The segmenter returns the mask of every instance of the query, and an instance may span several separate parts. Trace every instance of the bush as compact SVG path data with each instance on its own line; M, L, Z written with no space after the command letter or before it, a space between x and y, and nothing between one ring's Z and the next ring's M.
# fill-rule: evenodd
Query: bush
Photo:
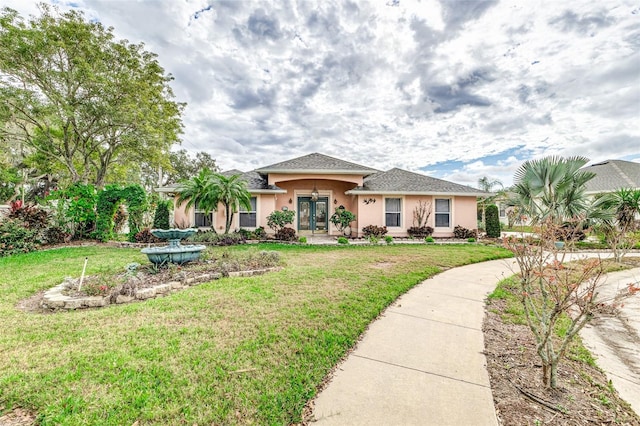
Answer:
M369 243L373 245L377 245L379 241L379 238L377 236L371 235L368 238Z
M295 241L296 239L296 233L294 229L286 227L280 229L276 232L275 237L276 240L285 241Z
M342 236L340 238L339 236L337 240L338 244L345 244L343 245L349 244L349 240L346 237Z
M267 216L267 225L277 233L287 225L293 223L295 216L295 211L291 210L281 211L283 210L276 210Z
M146 228L142 230L135 234L134 238L136 243L159 243L164 241L152 235L150 229Z
M71 236L65 229L61 227L56 225L52 225L45 229L43 236L44 242L48 244L58 244L66 242Z
M393 237L389 236L386 236L384 237L386 244L391 244L393 241Z
M501 235L501 230L499 218L499 211L497 206L492 204L486 207L485 216L486 227L486 231L487 237L492 238L499 238Z
M407 231L410 236L418 238L423 238L432 235L434 230L432 227L428 226L417 227L413 226L415 227L410 227Z
M306 244L307 242L307 238L303 236L304 237L300 237L298 241L301 243Z
M556 237L557 241L563 241L567 242L574 241L581 241L585 239L586 235L582 226L577 226L574 224L569 223L565 223L560 227L554 230Z
M97 193L96 188L92 185L87 185L79 183L74 183L65 190L57 191L53 196L58 199L58 202L64 205L63 210L65 217L73 228L72 232L74 239L87 238L94 229L96 220L96 213Z
M249 230L242 228L241 228L236 232L241 235L246 239L252 239L253 235L253 232Z
M167 200L160 200L157 205L155 212L153 223L153 228L158 229L170 229L169 201Z
M266 238L266 232L264 228L265 227L260 226L253 231L253 233L256 239L262 239Z
M217 234L215 231L209 230L208 231L198 232L189 237L186 241L192 242L201 243L203 242L221 246L228 246L242 244L246 243L246 238L244 233L239 232L227 234Z
M47 226L49 219L49 215L47 211L35 205L25 205L23 206L21 202L11 202L11 208L7 217L22 222L24 227L41 233Z
M475 238L469 238L466 240L470 243L472 243L476 242L476 239Z
M454 238L458 239L462 239L477 238L477 233L475 230L471 230L458 225L454 227Z
M350 226L350 223L356 220L356 216L351 212L347 210L342 206L336 208L334 214L329 218L330 222L337 228L339 232L343 233L346 228Z
M38 242L36 230L30 229L23 226L21 221L13 219L8 219L1 223L0 224L0 257L29 252L36 250Z
M363 232L364 236L368 238L369 237L374 236L372 237L380 238L384 236L388 231L386 227L386 226L379 227L375 225L369 225L363 228Z
M425 238L425 242L428 243L434 243L435 241L435 240L432 236L428 236Z

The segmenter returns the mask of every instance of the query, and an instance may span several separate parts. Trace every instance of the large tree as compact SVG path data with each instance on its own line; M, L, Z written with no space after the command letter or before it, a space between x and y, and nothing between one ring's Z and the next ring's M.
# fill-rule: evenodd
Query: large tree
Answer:
M144 188L151 190L156 187L182 182L192 178L205 168L215 172L219 171L216 161L209 153L202 151L196 153L195 157L183 148L179 150L170 152L168 156L168 164L162 167L156 167L152 164L142 163L140 166L141 181Z
M171 145L177 142L182 126L180 116L183 105L176 102L169 84L172 78L166 75L156 59L156 55L145 50L143 45L115 39L112 28L106 28L98 22L89 22L77 11L61 12L41 4L41 16L26 21L13 10L5 8L0 16L0 138L25 146L40 162L59 164L71 182L84 182L103 186L113 165L121 166L141 162L160 164L164 161Z

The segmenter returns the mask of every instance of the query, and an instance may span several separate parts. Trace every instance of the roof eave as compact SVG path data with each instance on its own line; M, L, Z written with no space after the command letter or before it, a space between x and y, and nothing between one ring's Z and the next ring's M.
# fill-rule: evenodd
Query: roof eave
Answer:
M336 175L340 174L366 176L377 173L379 172L375 170L347 170L333 169L329 170L325 169L257 169L256 172L263 174L279 173L280 174L319 174Z
M286 194L288 190L280 189L248 189L248 191L252 194Z
M482 197L486 197L492 195L482 192L449 192L427 191L402 191L370 190L350 190L345 192L346 195L374 195L372 194L381 195L430 195L453 196L463 196Z

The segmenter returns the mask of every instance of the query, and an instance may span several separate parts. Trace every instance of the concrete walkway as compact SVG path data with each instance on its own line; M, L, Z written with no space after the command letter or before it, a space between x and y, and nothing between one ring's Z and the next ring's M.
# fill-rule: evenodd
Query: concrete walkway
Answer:
M512 274L514 259L504 259L450 269L423 282L401 297L384 312L383 319L373 322L356 348L338 368L328 386L315 400L314 417L319 425L475 425L498 425L484 355L484 338L482 330L486 295L492 291L499 280Z

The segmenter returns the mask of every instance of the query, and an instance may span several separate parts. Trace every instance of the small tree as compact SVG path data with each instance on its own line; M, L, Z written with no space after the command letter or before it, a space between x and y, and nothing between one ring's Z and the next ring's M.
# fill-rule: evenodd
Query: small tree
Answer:
M337 207L334 214L329 218L330 222L334 224L338 230L340 232L344 235L348 235L345 231L350 225L354 221L356 220L356 216L351 212L341 207ZM349 228L349 235L351 233Z
M291 210L282 211L280 210L276 210L267 216L267 225L273 230L277 233L287 225L292 224L295 216L295 211Z
M159 200L156 208L153 223L153 228L158 229L169 229L170 227L169 200Z
M413 214L413 226L419 228L426 226L430 217L432 210L431 202L419 200L417 205L414 207Z
M501 232L498 207L495 205L490 205L486 207L485 215L486 219L486 233L489 238L500 238Z
M553 219L549 218L540 225L538 243L529 235L519 239L511 237L504 240L505 246L513 252L520 271L519 276L520 298L528 325L533 334L536 344L536 351L542 362L542 379L545 386L553 388L557 387L557 368L570 343L577 334L588 322L603 301L596 299L603 270L599 258L583 259L571 265L564 264L567 255L566 251L556 249L554 245L559 225L553 223ZM637 286L629 286L625 293L618 296L623 297L639 292ZM562 335L556 333L560 320L569 324Z

